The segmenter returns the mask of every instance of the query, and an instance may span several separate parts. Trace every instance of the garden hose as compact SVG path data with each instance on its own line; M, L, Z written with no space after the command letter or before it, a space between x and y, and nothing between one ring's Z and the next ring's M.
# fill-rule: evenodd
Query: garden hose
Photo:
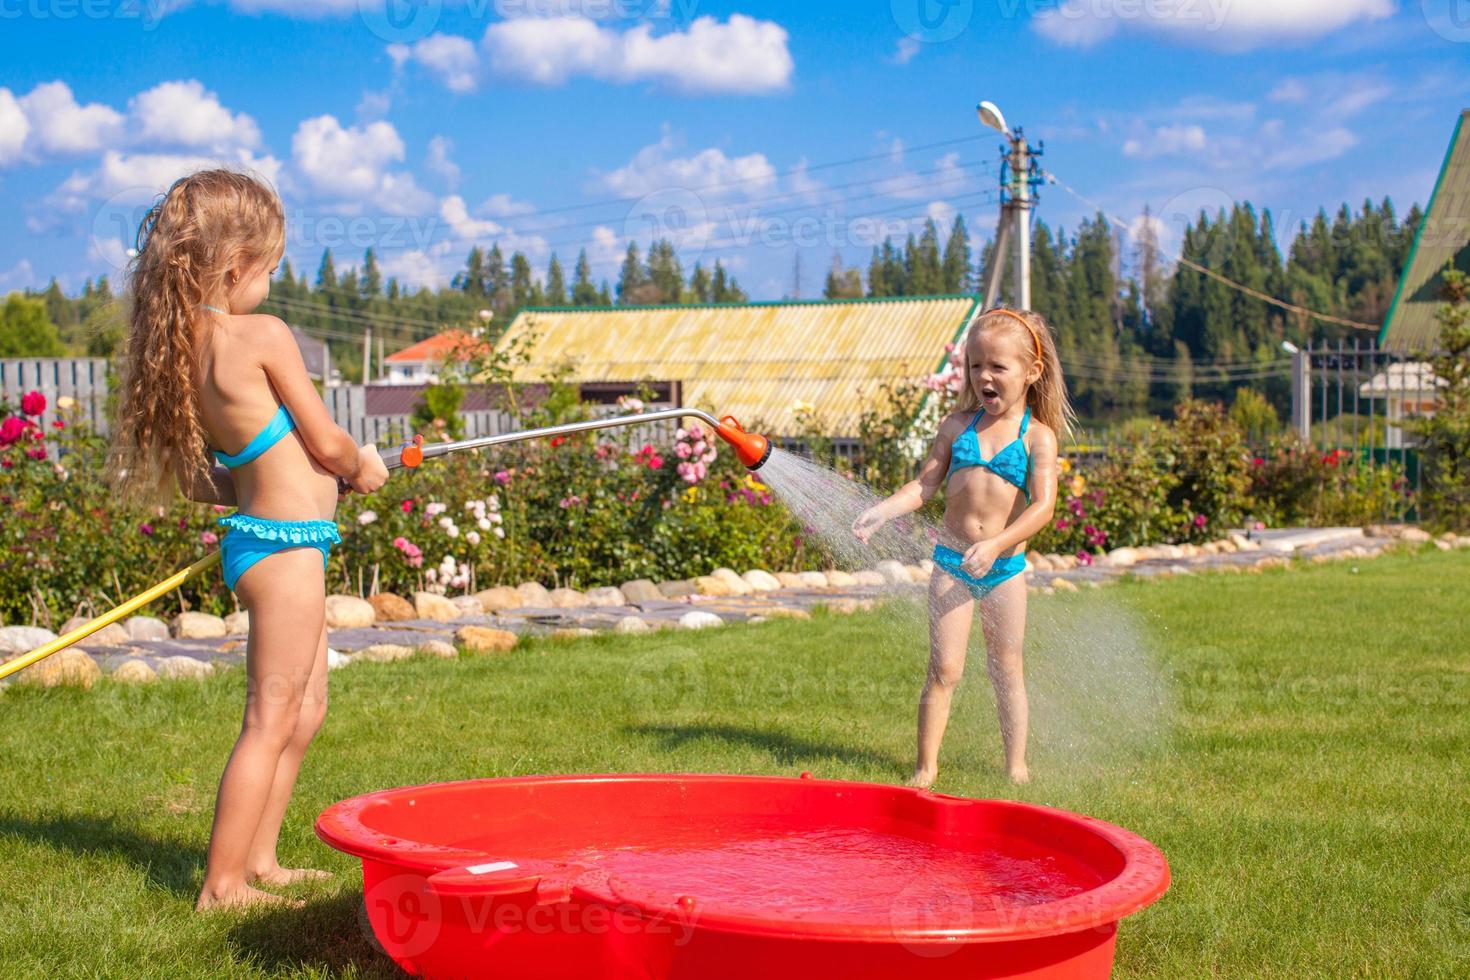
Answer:
M415 435L408 443L380 451L387 469L416 468L423 460L467 449L475 449L536 438L685 417L695 417L708 423L721 438L734 447L741 463L751 470L758 469L769 458L772 446L764 436L746 432L731 415L718 420L702 410L675 408L640 414L615 416L426 446L421 435ZM220 551L216 550L107 612L39 647L0 666L0 680L32 665L142 608L220 561ZM347 488L339 477L339 487Z

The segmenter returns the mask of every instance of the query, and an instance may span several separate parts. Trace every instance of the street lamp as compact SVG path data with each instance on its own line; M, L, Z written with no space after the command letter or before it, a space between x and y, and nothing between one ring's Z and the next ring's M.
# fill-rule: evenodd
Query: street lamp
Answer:
M989 101L981 101L977 107L977 114L981 123L986 126L996 130L1009 138L1011 134L1005 122L1004 116L998 106Z

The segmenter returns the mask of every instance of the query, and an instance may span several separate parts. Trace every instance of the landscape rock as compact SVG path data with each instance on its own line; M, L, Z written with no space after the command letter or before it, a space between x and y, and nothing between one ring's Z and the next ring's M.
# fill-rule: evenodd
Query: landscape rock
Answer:
M1106 565L1117 567L1129 567L1137 563L1140 557L1137 549L1126 547L1120 547L1108 552L1103 560Z
M427 592L415 592L413 601L416 613L416 618L446 622L452 621L460 616L458 608L449 600L443 596Z
M326 596L326 625L328 629L343 629L364 628L372 626L376 617L375 609L368 601L354 595L337 594Z
M730 568L720 567L711 572L710 576L720 580L727 586L730 595L747 595L756 591L751 584Z
M138 683L143 684L155 682L158 678L156 671L146 662L137 658L132 658L122 662L108 675L113 681L124 683Z
M87 645L100 646L115 646L128 643L131 639L126 631L120 624L112 623L93 633L80 642ZM88 622L90 617L74 616L61 626L60 634L66 634Z
M577 590L568 588L558 588L550 591L548 597L550 606L557 608L587 608L590 604L585 594Z
M1050 557L1044 554L1027 554L1027 563L1030 569L1037 572L1059 570L1054 566Z
M413 604L402 597L392 593L378 593L369 597L366 601L374 608L376 621L387 622L409 620L417 618L417 612Z
M593 607L613 607L625 605L625 597L619 588L606 586L589 589L586 593L586 598L589 605Z
M220 617L200 612L189 611L180 613L172 620L172 631L175 638L215 638L227 635L224 620Z
M824 577L831 588L843 588L852 587L858 584L854 576L847 571L836 569L828 569L823 572Z
M776 578L783 588L788 588L803 589L807 587L804 581L799 573L785 572L784 571L775 573Z
M83 651L69 648L52 655L27 668L16 675L17 682L35 684L46 687L63 686L91 687L102 674L96 662Z
M130 617L121 623L128 634L130 639L134 641L159 640L166 640L170 638L168 626L163 620L154 617L138 615Z
M562 639L562 640L592 637L597 635L596 631L583 627L564 627L552 630L549 636L554 639Z
M694 580L673 580L658 583L657 587L662 597L672 599L699 594L698 588Z
M727 582L723 579L712 575L699 576L694 579L695 588L698 595L713 597L725 597L733 595Z
M724 621L716 614L704 611L695 610L683 614L678 621L681 628L692 630L719 627L724 625Z
M664 597L657 584L648 579L638 579L622 583L619 588L624 597L626 603L635 603L660 600Z
M1431 534L1421 528L1409 525L1402 527L1399 531L1397 536L1402 540L1417 543L1426 543L1433 540Z
M883 576L888 584L900 585L911 584L911 579L902 563L892 559L879 561L872 570Z
M1051 579L1050 583L1050 587L1057 591L1077 592L1078 588L1075 583L1065 578L1057 576Z
M210 663L187 656L179 655L164 658L158 663L157 676L163 679L201 679L211 674L214 668Z
M927 585L932 578L933 568L932 563L928 568L920 565L907 565L905 568L909 576L910 581L914 584L923 585Z
M500 586L476 592L475 597L479 602L484 612L493 614L506 609L520 608L523 604L523 599L518 589L506 586Z
M1259 545L1255 542L1239 532L1233 532L1228 535L1228 540L1236 551L1253 551L1259 549Z
M612 632L620 634L631 634L652 632L652 628L645 620L638 616L629 615L620 618L612 627Z
M353 659L349 655L328 647L327 652L327 664L329 670L333 670L338 669L351 663Z
M382 643L369 646L355 653L354 659L370 662L379 663L391 662L411 658L416 651L413 647L397 644Z
M550 606L550 593L545 587L535 582L525 582L516 587L521 599L521 605L527 607L537 607L544 608Z
M227 635L234 636L249 634L249 611L241 610L229 614L224 618Z
M860 605L856 599L840 597L834 597L823 602L822 606L828 613L838 615L850 615L860 611Z
M769 572L761 569L750 569L740 577L757 592L766 592L775 591L781 589L781 584L777 578Z
M485 611L480 601L474 596L465 596L452 597L451 602L455 605L460 617L477 616L484 615Z
M417 649L419 653L447 659L459 657L459 649L448 641L434 639L420 643Z
M824 589L829 586L828 581L823 573L818 571L806 571L798 573L804 588ZM854 576L861 581L861 572Z
M860 586L876 586L881 587L888 584L888 579L879 572L872 570L863 570L852 574L856 584Z
M458 643L470 651L476 653L495 653L508 652L518 644L518 636L510 631L478 626L463 626L456 631L455 638Z
M762 609L761 615L766 618L777 619L811 620L810 612L801 608L778 606Z

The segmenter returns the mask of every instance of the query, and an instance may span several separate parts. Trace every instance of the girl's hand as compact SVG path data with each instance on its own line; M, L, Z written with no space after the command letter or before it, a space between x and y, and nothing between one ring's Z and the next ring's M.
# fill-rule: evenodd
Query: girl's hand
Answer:
M869 538L886 523L886 519L879 511L879 507L875 505L862 513L853 523L852 530L855 537L864 544L868 543Z
M363 494L369 494L382 487L388 478L388 471L373 443L360 447L358 473L348 481L353 491Z
M972 544L966 551L961 563L962 569L975 577L981 577L989 571L999 557L999 550L989 539Z

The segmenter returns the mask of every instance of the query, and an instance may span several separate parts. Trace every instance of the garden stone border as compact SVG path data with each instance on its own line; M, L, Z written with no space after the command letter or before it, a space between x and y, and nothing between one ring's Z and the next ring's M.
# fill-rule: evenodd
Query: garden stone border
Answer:
M329 630L332 668L363 660L393 660L424 650L447 657L446 645L457 652L468 647L459 630L477 627L500 639L481 649L509 648L521 637L545 637L568 642L581 637L641 631L634 619L650 630L705 628L732 623L757 623L782 618L807 618L818 609L841 615L871 608L889 596L921 594L934 569L930 561L916 565L884 564L882 569L832 575L843 585L817 587L828 578L819 571L786 577L783 588L739 594L701 595L691 589L695 582L655 583L661 598L628 598L654 594L648 583L630 583L622 605L535 605L503 609L495 613L463 614L451 620L407 619ZM1026 577L1030 590L1045 593L1099 587L1123 578L1150 579L1182 574L1255 572L1288 565L1292 557L1316 563L1374 557L1394 547L1432 544L1441 550L1470 548L1470 536L1443 535L1436 539L1416 526L1376 525L1365 528L1311 528L1232 532L1228 538L1202 546L1158 546L1117 549L1085 565L1072 556L1030 555ZM162 623L142 617L123 640L114 632L105 643L82 642L73 647L93 657L105 679L124 662L141 659L156 675L198 677L244 662L245 638L242 634L157 637ZM176 619L174 633L212 634L224 629L224 620L193 614ZM26 652L10 648L23 637L28 643L40 634L0 626L0 663ZM711 591L725 592L733 579L762 581L765 574L738 576L728 569L701 578ZM160 671L163 662L176 657L191 658L211 667L194 673L179 670L177 662ZM545 599L549 592L525 587L523 594ZM23 683L28 669L11 680ZM562 601L577 599L566 589Z

